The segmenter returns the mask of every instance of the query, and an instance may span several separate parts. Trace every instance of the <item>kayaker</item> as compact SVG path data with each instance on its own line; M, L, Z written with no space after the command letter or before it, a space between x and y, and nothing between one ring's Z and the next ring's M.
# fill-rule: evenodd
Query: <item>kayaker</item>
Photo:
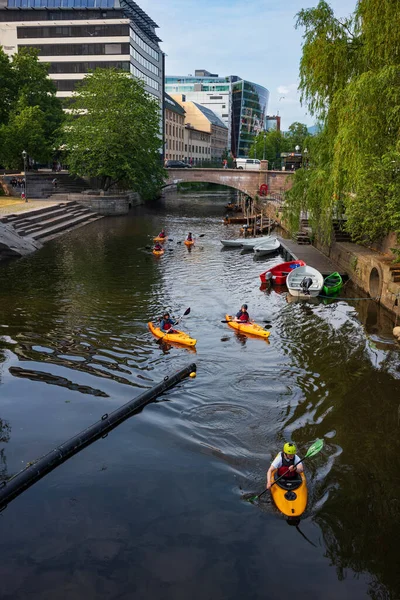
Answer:
M158 236L160 238L165 238L166 236L165 230L163 229L162 229Z
M193 233L189 232L187 238L186 237L187 241L192 242L193 240L192 234Z
M267 489L270 489L273 482L271 479L272 477L272 473L276 468L279 476L284 475L284 479L294 478L297 473L303 472L303 465L300 461L300 457L296 453L296 445L292 442L288 442L284 444L283 451L279 453L272 462L267 474Z
M247 311L248 306L247 304L243 304L240 310L236 315L234 320L237 322L242 323L247 323L251 322L249 315Z
M170 314L167 312L165 312L162 319L160 324L160 328L163 332L168 333L177 333L177 331L173 329L173 327L177 322L173 320L170 318Z
M158 252L163 250L163 249L162 245L158 242L156 242L154 246L153 250Z

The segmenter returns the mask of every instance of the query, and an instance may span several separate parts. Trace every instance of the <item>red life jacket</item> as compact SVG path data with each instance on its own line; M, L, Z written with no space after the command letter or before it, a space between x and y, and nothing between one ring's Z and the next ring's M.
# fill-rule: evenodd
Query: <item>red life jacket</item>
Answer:
M240 321L242 321L246 322L250 320L249 317L249 315L247 311L243 313L242 313L239 318Z
M280 476L286 474L284 478L292 478L296 476L296 471L289 471L289 467L293 465L294 465L295 458L294 456L292 460L291 458L290 460L286 458L284 453L282 451L281 456L282 462L282 466L278 468L278 476Z

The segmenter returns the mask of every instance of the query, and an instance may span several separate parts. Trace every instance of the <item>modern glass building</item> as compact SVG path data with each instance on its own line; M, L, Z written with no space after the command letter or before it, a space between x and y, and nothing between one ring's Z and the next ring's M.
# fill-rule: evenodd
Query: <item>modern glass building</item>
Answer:
M234 157L242 157L247 156L253 140L260 131L265 130L265 124L269 95L269 91L262 86L243 80L239 77L234 75L223 77L204 70L196 70L194 75L182 76L165 76L165 89L170 94L184 94L187 101L195 102L211 110L218 115L228 128L228 145Z

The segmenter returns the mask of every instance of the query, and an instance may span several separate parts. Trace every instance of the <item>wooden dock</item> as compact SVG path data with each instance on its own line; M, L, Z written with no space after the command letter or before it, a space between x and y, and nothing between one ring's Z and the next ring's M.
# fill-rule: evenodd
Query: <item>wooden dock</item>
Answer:
M338 266L333 263L330 259L323 254L312 245L301 245L289 239L287 239L277 236L277 238L280 242L285 254L285 260L303 260L308 265L318 270L323 276L327 276L333 272L338 271L342 277L346 277L346 273L340 270Z

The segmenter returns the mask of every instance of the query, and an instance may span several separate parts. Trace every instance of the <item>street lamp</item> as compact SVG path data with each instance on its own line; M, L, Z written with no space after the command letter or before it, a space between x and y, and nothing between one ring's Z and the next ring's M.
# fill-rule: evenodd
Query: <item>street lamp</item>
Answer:
M306 147L303 152L305 165L305 168L307 168L308 149Z
M24 186L25 202L28 202L27 193L27 175L26 162L28 154L27 154L26 150L22 150L22 155L24 163Z
M296 153L299 153L300 149L300 146L298 145L296 145L295 148Z

